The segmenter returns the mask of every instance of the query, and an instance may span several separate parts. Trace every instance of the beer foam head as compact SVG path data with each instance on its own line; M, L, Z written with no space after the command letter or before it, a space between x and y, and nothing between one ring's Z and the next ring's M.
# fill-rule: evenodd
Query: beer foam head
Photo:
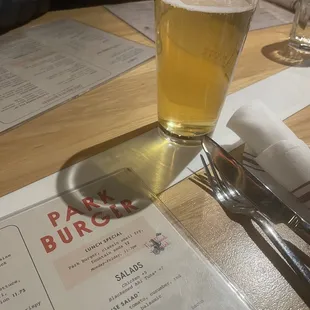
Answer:
M255 0L196 0L161 0L165 3L175 7L181 8L186 10L199 12L210 13L237 13L252 10L255 8Z

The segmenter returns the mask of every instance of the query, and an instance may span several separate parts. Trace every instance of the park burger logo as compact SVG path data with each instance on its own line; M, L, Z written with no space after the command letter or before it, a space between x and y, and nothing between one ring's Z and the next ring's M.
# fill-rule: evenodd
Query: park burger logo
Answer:
M134 205L129 199L125 199L116 204L114 202L115 198L108 194L106 190L104 189L96 194L96 203L94 197L86 197L81 200L83 208L74 208L74 206L67 206L63 213L56 211L49 212L47 216L50 224L55 230L53 234L43 236L40 239L46 253L50 253L56 250L59 243L68 244L72 242L76 238L83 237L84 235L92 233L96 228L103 228L108 225L111 219L116 218L120 218L138 211L140 209ZM60 221L65 222L65 226L61 227Z

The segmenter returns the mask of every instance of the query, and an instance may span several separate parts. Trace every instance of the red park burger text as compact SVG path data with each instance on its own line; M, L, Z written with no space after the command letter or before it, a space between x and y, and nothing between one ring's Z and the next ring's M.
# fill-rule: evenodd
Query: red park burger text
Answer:
M138 208L132 204L131 200L125 199L117 204L113 204L114 198L107 194L106 190L96 193L102 202L103 206L94 202L94 198L90 197L86 197L81 200L85 210L81 211L68 205L64 214L60 214L58 211L54 211L47 214L48 219L53 227L58 228L55 235L46 235L40 239L47 254L53 252L57 247L58 242L66 244L71 243L75 235L82 237L86 234L92 233L95 228L100 227L104 227L109 224L111 218L120 218L138 210ZM68 225L59 229L59 220L65 216L65 221ZM82 214L83 219L79 218Z

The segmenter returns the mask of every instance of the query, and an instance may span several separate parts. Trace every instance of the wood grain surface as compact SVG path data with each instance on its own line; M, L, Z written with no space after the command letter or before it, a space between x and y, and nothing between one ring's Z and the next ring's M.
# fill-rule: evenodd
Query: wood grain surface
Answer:
M43 114L0 136L0 160L1 164L0 173L0 196L8 193L57 171L62 168L68 159L74 157L75 161L79 161L104 150L114 145L139 134L156 126L157 117L156 104L156 90L155 59L144 64L97 88L77 98ZM291 26L287 25L251 32L248 36L245 46L235 73L235 77L230 88L230 92L236 91L284 69L283 65L271 61L260 53L263 47L286 39ZM56 12L51 12L34 21L30 25L66 18L71 18L137 42L149 45L153 44L135 30L101 7L92 7ZM298 128L302 136L308 136L307 129L302 125ZM299 123L299 115L292 120L292 124ZM307 119L301 116L303 123L307 128ZM309 115L310 109L300 114Z

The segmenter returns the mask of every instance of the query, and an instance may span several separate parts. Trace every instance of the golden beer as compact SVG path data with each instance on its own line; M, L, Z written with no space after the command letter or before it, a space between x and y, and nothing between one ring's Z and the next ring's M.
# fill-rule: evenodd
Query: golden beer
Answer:
M208 133L213 130L223 103L236 61L245 40L249 25L255 6L244 0L230 0L229 5L221 4L221 0L166 0L155 0L156 5L157 51L158 114L160 126L166 133L191 138Z

